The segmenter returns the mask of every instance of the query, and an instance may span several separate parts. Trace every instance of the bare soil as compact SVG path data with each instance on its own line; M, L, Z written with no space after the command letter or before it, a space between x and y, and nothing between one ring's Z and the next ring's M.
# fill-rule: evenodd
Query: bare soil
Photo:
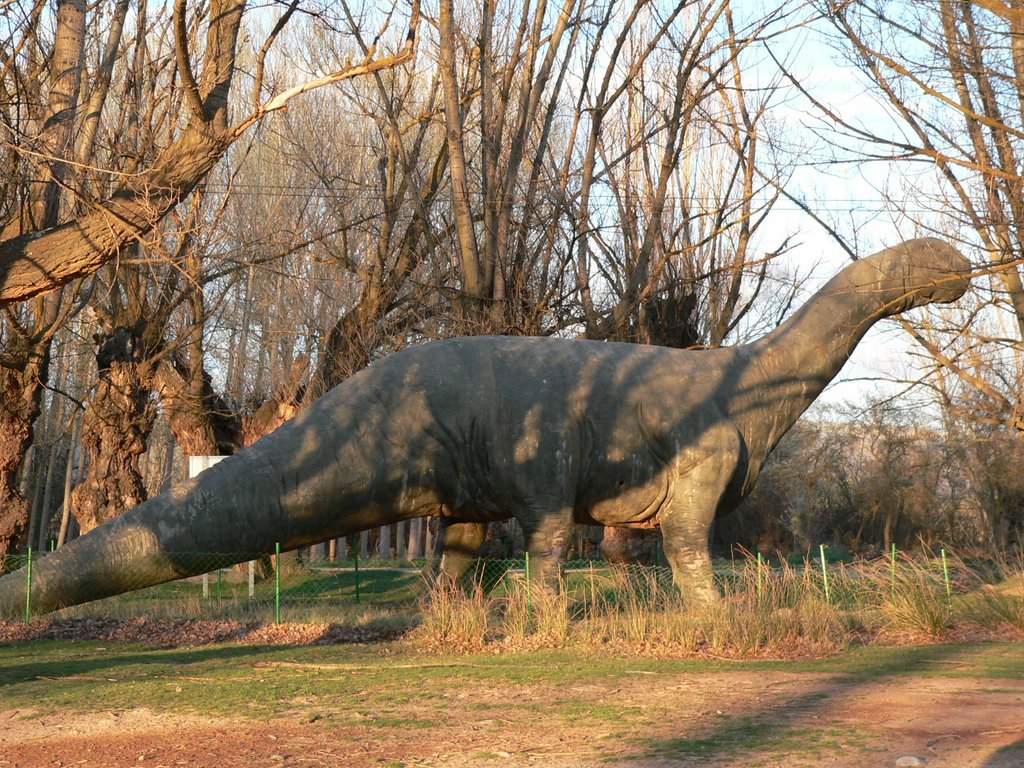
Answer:
M699 673L637 671L624 677L577 686L531 685L496 681L485 689L454 674L443 704L446 714L439 726L415 727L417 719L438 721L438 701L421 701L412 696L386 713L401 724L389 724L379 710L311 713L307 706L272 722L172 714L145 709L106 710L99 701L91 714L44 714L0 708L0 768L170 766L201 768L413 767L466 768L470 766L576 768L600 764L613 768L707 766L833 766L840 768L896 765L899 757L916 756L931 768L1021 768L1024 764L1024 680L996 680L908 674L862 680L819 673L738 670ZM945 664L959 664L954 655Z

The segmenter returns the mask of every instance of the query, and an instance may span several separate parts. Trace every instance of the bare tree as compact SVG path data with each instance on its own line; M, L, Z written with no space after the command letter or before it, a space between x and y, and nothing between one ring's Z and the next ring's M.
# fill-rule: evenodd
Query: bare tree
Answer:
M68 312L81 305L52 292L75 278L90 274L115 257L145 256L144 238L189 194L245 130L298 95L322 86L397 65L412 58L412 35L395 55L378 59L374 50L357 63L267 96L262 68L276 36L297 10L297 2L283 7L277 24L253 58L254 92L247 117L232 126L228 116L231 81L237 65L238 36L246 3L216 0L193 16L183 0L154 24L148 20L146 3L139 4L135 19L134 59L125 55L122 38L130 4L118 1L111 14L93 13L80 1L57 2L53 41L40 37L48 5L37 2L13 25L2 73L11 160L22 159L26 184L5 187L4 241L0 242L0 301L5 307L2 340L5 430L0 450L0 491L9 520L0 525L0 548L9 551L27 519L25 500L18 498L14 480L31 438L31 425L39 411L39 393L46 382L50 340ZM118 392L122 402L144 411L154 369L114 385L117 354L137 357L144 348L149 353L161 345L160 334L151 330L146 344L136 343L142 330L93 301L96 314L108 324L103 356L114 354L101 369L106 380L99 391ZM149 287L137 276L121 284L121 275L111 272L104 283L118 309L133 308L137 321L144 318ZM162 23L172 43L166 58L153 57ZM153 76L116 82L115 69L127 60L127 71L148 72ZM189 390L197 396L203 388L201 366L189 367ZM148 99L139 90L146 87L168 90L167 100ZM83 430L83 438L98 446L93 422ZM195 51L203 51L201 73L193 74L192 65ZM108 109L111 88L121 89L122 101ZM34 304L16 302L50 291ZM177 131L178 106L184 109L183 127ZM131 502L135 495L124 491L120 504ZM118 119L125 134L112 132ZM135 148L126 154L117 152L128 144ZM201 309L192 293L192 309Z
M87 212L63 225L10 239L0 244L0 304L24 300L91 273L118 255L125 246L144 236L204 178L242 132L270 112L283 108L291 99L314 88L399 65L412 57L413 34L399 54L379 60L370 57L345 69L287 89L268 100L262 101L262 69L257 67L255 88L256 104L251 114L235 125L228 123L229 97L235 65L238 36L246 0L213 0L208 10L202 71L197 80L192 67L193 50L189 46L185 0L177 0L174 5L175 57L178 79L190 117L183 131L157 155L149 167L124 179L124 186L107 199L94 201ZM263 58L282 24L277 24L260 53ZM298 6L293 2L280 17L286 22ZM413 28L419 15L413 10Z
M34 141L27 142L20 205L10 207L1 246L25 233L54 227L60 221L62 196L71 149L72 126L81 84L81 65L85 34L85 4L76 0L66 0L57 4L55 36L47 52L45 42L38 37L43 4L37 4L23 21L23 37L9 48L10 54L4 61L0 82L6 107L4 119L16 146L23 130L34 134ZM57 293L19 307L5 308L0 325L0 394L0 554L12 551L29 521L28 502L19 492L15 479L33 439L33 424L39 413L43 390L49 374L52 338L74 307ZM26 89L29 93L24 114L17 96ZM28 53L20 60L20 48Z
M1024 429L1023 370L1017 363L1024 338L1024 284L1020 267L1024 261L1024 168L1021 143L1024 120L1024 16L1014 5L997 2L935 2L907 4L879 2L823 2L819 7L836 43L891 117L891 122L857 120L808 93L833 131L835 142L850 157L889 165L901 171L902 186L888 189L889 199L903 206L902 216L917 228L959 239L974 256L981 279L975 281L975 302L958 312L934 311L920 314L918 323L905 321L903 326L932 359L932 365L957 378L928 380L943 407L977 426L960 432L962 436L985 431L984 446L996 437L992 429L1019 440ZM997 535L993 546L1005 547L1012 535Z
M927 325L911 333L939 364L982 392L1002 411L1001 421L1020 430L1020 387L1002 392L983 376L973 376L972 359L990 357L982 348L1003 338L1011 347L1019 346L1024 328L1024 289L1021 278L1021 227L1024 222L1019 142L1024 114L1019 96L1024 88L1024 72L1015 42L1022 18L1008 9L1001 15L991 13L999 4L925 2L904 8L882 3L828 3L821 8L838 34L838 43L885 103L899 130L885 134L874 125L852 121L817 98L815 104L856 156L868 161L930 165L932 173L915 173L921 183L906 182L904 216L923 229L960 237L965 246L979 257L979 270L987 276L975 286L988 296L971 310L970 324L950 329L962 338L959 348L950 346L949 338L935 333L954 318L948 311L930 314ZM999 313L1013 324L1000 329L1013 335L990 332ZM982 330L971 342L963 333L972 328Z

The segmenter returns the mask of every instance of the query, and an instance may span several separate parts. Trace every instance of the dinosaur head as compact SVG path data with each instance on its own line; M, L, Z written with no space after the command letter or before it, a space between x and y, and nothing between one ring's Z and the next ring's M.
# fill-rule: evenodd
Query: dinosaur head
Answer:
M891 306L892 314L932 303L947 303L955 301L963 296L969 286L970 263L959 251L949 244L936 238L919 238L906 241L873 256L868 260L878 260L877 267L888 279L896 282L894 286L901 293Z

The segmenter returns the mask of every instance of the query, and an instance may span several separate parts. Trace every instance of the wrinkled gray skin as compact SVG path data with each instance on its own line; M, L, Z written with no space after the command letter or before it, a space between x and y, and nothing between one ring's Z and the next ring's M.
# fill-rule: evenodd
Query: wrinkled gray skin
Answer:
M615 526L660 526L675 582L690 601L717 600L706 542L713 517L732 511L753 486L772 448L839 370L867 329L881 318L927 303L954 301L966 291L969 265L949 244L919 238L852 263L771 334L755 342L731 348L689 351L628 344L542 338L482 337L454 339L411 348L376 363L328 393L304 413L244 451L130 511L35 563L33 612L43 612L202 572L209 567L182 553L268 552L278 542L290 549L401 520L440 512L463 524L449 527L446 546L474 550L478 523L515 517L523 528L535 573L551 583L566 552L574 521ZM16 616L25 610L24 577L15 573L0 580L0 615Z

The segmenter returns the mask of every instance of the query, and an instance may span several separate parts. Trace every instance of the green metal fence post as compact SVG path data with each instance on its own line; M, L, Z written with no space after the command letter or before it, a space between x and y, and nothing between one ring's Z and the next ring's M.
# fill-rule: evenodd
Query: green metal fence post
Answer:
M596 600L595 577L593 560L589 560L590 593L590 607L592 611L596 605Z
M32 547L28 546L28 551L26 583L25 623L30 623L31 611L31 596L32 574Z
M359 551L358 546L352 547L353 555L355 590L355 602L360 604L360 590L359 567Z
M891 550L891 592L892 596L895 596L896 586L896 573L897 551L897 546L893 542Z
M826 602L831 602L828 575L826 555L826 548L824 544L820 544L820 552L822 567L824 587Z
M758 551L757 556L757 598L759 602L762 597L762 553Z
M280 544L275 542L275 624L281 624L281 603L280 580L281 569L280 552Z
M524 564L524 568L527 596L527 612L532 614L532 592L531 585L530 562L529 552L525 550L524 555L525 560Z
M952 597L950 576L946 553L944 548L940 550L943 570L945 587L947 598L947 603L950 608L952 607Z

